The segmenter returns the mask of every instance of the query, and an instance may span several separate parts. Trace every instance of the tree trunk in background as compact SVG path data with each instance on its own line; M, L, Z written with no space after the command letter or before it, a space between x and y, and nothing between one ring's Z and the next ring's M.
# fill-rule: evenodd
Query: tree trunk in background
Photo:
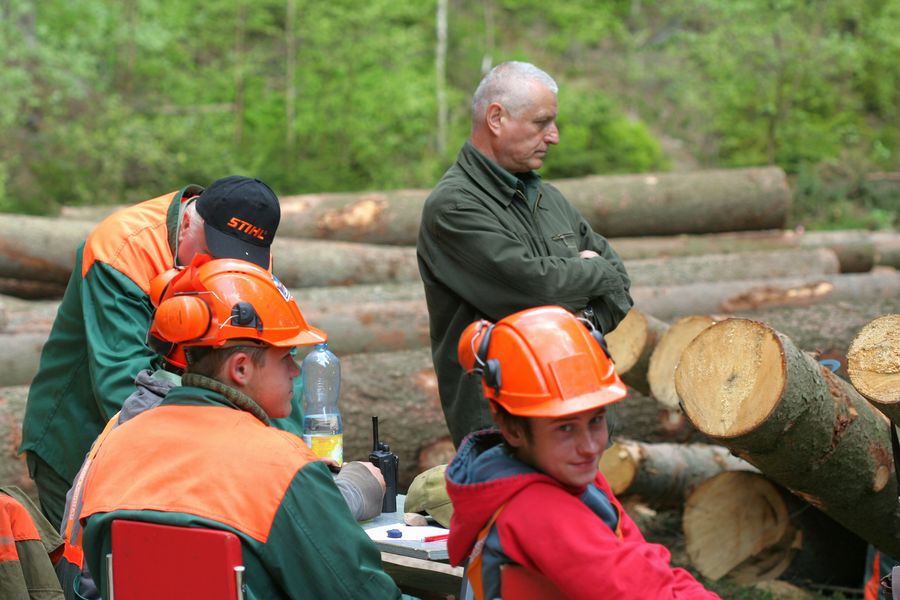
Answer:
M606 341L617 372L626 384L644 394L650 393L647 381L647 372L650 356L661 337L668 328L668 324L642 312L633 307L615 329L606 336Z
M285 142L289 151L294 149L296 137L295 127L296 101L296 83L296 17L297 11L296 0L287 0L285 12L285 108L286 112L285 123ZM288 164L293 164L293 156L288 156Z
M744 252L823 248L831 249L838 257L841 272L865 272L877 265L900 267L891 249L900 242L900 234L893 232L871 232L858 230L802 232L791 230L767 230L689 235L656 236L617 238L610 239L611 245L623 259L656 258Z
M821 248L808 250L803 249L725 254L712 254L672 258L625 260L625 266L634 286L661 286L732 280L743 280L835 274L839 272L839 263L835 254L830 249Z
M760 469L768 477L781 484L891 556L900 556L900 513L886 419L848 384L796 347L790 339L759 322L731 318L704 330L684 351L676 373L676 387L688 417L700 431Z
M233 140L235 147L240 148L243 143L243 127L245 103L245 79L244 75L245 63L245 27L247 16L247 5L242 1L237 3L237 11L235 21L233 75L234 99L234 112L233 116L234 130Z
M725 281L658 287L634 287L631 292L637 308L660 319L667 320L695 314L719 314L761 309L770 306L808 305L823 302L847 302L863 304L900 296L900 274L892 268L877 268L868 273L784 278L767 280Z
M448 17L448 0L437 0L435 25L436 29L436 40L435 63L437 122L437 154L442 157L447 151L448 139L448 106L446 88L446 68Z
M683 318L672 324L657 345L650 358L647 374L647 381L653 397L665 406L674 410L679 410L679 400L675 387L675 371L684 349L701 332L715 323L714 319L710 317L697 315Z
M717 580L726 576L738 583L749 583L781 577L788 580L809 581L824 585L858 587L865 560L866 544L859 537L756 472L732 470L717 474L697 487L689 494L684 508L683 521L686 549L692 565L707 578Z
M712 232L783 227L790 199L784 172L776 167L675 173L590 177L552 181L597 231L607 237ZM282 217L278 235L412 246L416 242L423 203L430 190L397 190L372 192L315 194L281 197Z
M900 424L900 314L888 314L873 320L862 328L853 340L848 353L848 368L850 379L857 390L896 424Z
M599 466L617 498L630 497L655 509L678 508L682 506L687 495L697 486L711 477L726 470L757 470L752 465L732 455L727 448L706 444L678 444L664 443L654 444L619 438L605 451L600 460Z

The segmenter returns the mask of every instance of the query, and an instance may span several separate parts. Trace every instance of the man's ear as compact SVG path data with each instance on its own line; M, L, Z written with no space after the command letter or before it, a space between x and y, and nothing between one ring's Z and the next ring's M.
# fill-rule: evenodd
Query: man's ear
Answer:
M501 104L494 102L487 107L485 114L485 120L489 130L495 135L499 134L505 112L505 110Z
M223 373L229 384L239 389L244 387L248 384L253 372L254 366L250 357L246 352L238 351L230 355L223 366Z
M503 413L498 408L496 402L489 400L489 406L492 419L499 428L501 433L508 445L514 448L520 448L525 442L526 438L526 434L519 421L508 421L503 418Z

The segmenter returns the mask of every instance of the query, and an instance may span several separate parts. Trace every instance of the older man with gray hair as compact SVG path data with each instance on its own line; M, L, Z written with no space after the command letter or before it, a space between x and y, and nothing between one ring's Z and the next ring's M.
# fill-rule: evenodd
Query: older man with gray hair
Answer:
M417 246L418 265L424 283L430 323L431 343L442 406L455 446L466 434L493 424L477 378L462 371L457 359L457 343L465 326L483 317L494 322L512 313L535 306L555 304L588 317L598 329L607 334L621 321L632 305L629 279L621 260L603 236L597 234L556 188L542 181L538 173L551 146L560 143L557 122L557 84L547 73L527 62L506 62L492 69L478 85L472 101L472 133L453 164L425 202Z

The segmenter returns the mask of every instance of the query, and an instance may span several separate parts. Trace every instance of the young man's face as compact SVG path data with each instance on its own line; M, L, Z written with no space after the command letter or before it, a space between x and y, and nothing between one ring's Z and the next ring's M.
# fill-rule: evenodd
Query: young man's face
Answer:
M525 173L541 167L550 145L559 144L559 131L556 124L557 102L555 94L547 87L538 83L532 83L531 103L516 116L504 111L501 123L496 156L498 164L512 173Z
M268 347L265 352L264 360L259 364L253 365L253 373L243 391L261 407L270 418L283 418L290 415L292 408L291 402L293 395L293 379L300 374L300 370L291 352L291 348Z
M516 448L516 456L521 460L568 486L575 488L584 488L594 480L598 466L598 460L607 446L608 436L605 408L598 408L564 417L552 418L529 418L531 435L513 435L511 440L507 435L507 441Z

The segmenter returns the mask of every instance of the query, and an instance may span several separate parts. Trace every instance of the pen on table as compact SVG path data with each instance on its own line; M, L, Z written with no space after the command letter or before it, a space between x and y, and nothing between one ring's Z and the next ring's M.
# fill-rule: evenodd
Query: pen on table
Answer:
M447 534L441 534L429 536L425 536L423 539L423 542L431 542L436 541L445 540L449 538L449 533Z

